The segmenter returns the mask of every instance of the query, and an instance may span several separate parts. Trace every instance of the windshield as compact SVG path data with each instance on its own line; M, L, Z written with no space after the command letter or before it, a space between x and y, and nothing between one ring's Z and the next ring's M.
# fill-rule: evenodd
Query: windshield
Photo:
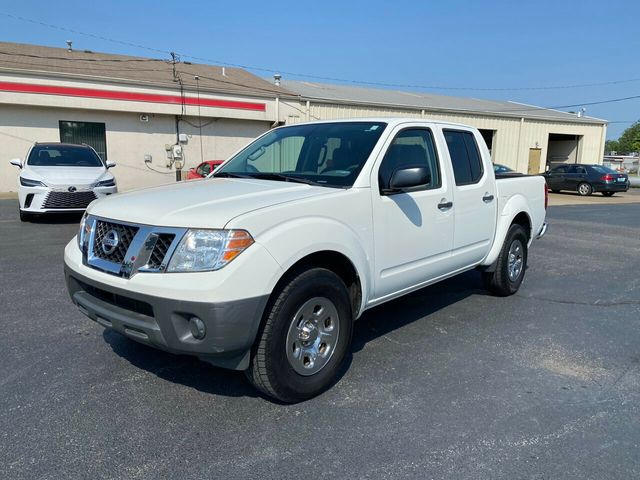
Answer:
M328 187L347 188L352 186L387 124L380 122L337 122L300 125L273 130L252 143L215 172L213 177L245 177L315 184Z
M104 167L103 163L96 153L90 148L84 146L64 145L35 145L31 151L27 163L32 166L48 166L95 167Z

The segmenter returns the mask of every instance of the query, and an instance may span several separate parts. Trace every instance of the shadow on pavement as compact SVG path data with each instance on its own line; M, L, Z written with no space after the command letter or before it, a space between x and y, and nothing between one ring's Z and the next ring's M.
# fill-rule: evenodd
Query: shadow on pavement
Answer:
M361 350L369 342L432 314L473 294L487 294L481 287L480 275L473 270L434 285L425 288L366 312L355 325L351 350L334 383L338 382L349 368L352 362L352 354ZM165 380L187 386L202 392L232 397L248 396L252 397L263 396L253 388L242 372L228 370L212 366L194 357L170 354L138 343L110 330L105 330L102 337L115 353L137 367L152 373Z

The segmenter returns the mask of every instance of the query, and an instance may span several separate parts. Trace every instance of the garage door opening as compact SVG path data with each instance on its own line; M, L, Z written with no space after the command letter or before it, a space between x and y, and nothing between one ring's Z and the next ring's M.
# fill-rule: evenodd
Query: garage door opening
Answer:
M580 149L582 138L580 135L571 135L550 133L548 140L547 158L546 159L547 166L551 166L552 164L567 163L578 163L581 155Z
M496 130L484 129L478 129L481 134L486 144L488 149L491 154L491 158L493 159L493 143L494 137L496 133Z

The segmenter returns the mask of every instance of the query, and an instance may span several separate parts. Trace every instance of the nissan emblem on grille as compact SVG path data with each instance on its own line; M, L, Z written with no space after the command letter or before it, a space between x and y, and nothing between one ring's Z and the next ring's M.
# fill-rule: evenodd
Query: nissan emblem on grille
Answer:
M72 193L75 192L76 192L77 188L74 186L70 186L69 188L68 186L68 191Z
M109 255L115 251L119 243L119 236L116 230L112 229L103 237L101 244L102 249L105 254Z

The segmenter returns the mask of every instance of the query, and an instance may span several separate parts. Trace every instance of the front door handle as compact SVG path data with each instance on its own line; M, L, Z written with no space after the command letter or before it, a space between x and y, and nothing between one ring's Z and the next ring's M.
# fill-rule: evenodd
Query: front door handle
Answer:
M494 196L487 193L486 192L485 197L484 195L482 199L485 203L489 203L493 201L494 200Z
M453 202L449 201L448 203L446 200L447 199L442 199L440 203L436 207L442 211L450 210L449 209L453 207Z

